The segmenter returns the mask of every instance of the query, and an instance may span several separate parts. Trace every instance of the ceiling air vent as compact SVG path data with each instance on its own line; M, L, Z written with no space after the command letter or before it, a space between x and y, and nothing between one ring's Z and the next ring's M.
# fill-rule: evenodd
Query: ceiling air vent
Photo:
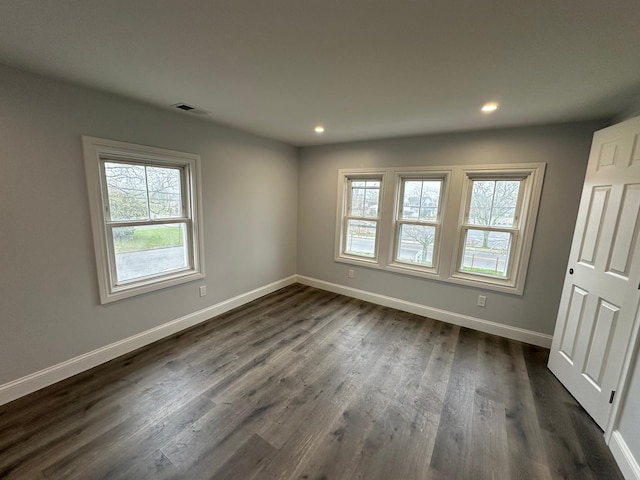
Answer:
M195 107L189 105L184 103L176 103L178 104L171 105L171 107L179 109L192 114L201 115L206 115L210 112L208 112L202 109Z

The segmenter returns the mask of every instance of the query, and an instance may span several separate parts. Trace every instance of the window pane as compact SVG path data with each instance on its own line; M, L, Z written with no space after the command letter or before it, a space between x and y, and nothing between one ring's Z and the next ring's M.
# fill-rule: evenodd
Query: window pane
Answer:
M378 217L379 193L379 188L367 188L365 198L365 216L370 217Z
M461 265L461 270L466 272L483 274L502 278L506 278L512 234L507 232L498 232L468 229L466 233L462 260Z
M350 197L350 204L348 210L348 215L362 217L377 218L379 206L379 202L380 180L359 180L361 181L352 180L350 183L351 196Z
M423 220L435 221L437 217L440 196L441 182L439 181L424 181L423 184L420 208L420 219Z
M365 190L365 188L356 188L355 183L364 184L364 182L353 182L351 190L351 202L349 206L349 210L348 214L351 216L364 216Z
M509 181L496 181L494 201L491 220L492 225L508 227L513 227L515 220L515 215L521 181Z
M149 206L151 218L169 218L182 216L181 170L174 168L146 167L149 196Z
M120 163L105 162L105 170L110 214L111 220L139 220L149 218L149 213L147 199L147 191L145 173L145 167L140 165L131 165Z
M121 282L164 273L189 267L187 243L185 240L186 236L186 223L174 224L118 227L112 228L116 264L117 282Z
M434 226L411 225L400 225L397 256L397 260L404 262L427 266L433 266L433 250L436 230Z
M474 225L495 226L512 227L514 224L516 208L521 181L517 180L474 180L472 183L472 191L468 219L468 223Z
M377 222L356 220L348 220L347 225L347 232L345 248L345 253L373 258L375 255L375 246Z
M401 218L407 220L417 219L420 211L420 203L422 183L421 181L412 181L406 180L404 183L403 200Z
M418 219L426 221L437 221L439 202L442 182L438 180L404 180L402 219L408 220L413 219Z

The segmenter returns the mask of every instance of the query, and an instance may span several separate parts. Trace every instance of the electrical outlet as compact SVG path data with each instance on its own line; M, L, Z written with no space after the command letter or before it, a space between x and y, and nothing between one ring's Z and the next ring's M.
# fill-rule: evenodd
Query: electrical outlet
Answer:
M201 286L200 285L199 290L200 297L202 297L206 296L207 292L207 287L205 286Z
M487 297L483 295L479 295L478 298L477 302L477 306L484 307L485 307L486 303L486 299Z
M348 272L348 278L354 278L354 271L353 269L349 269Z

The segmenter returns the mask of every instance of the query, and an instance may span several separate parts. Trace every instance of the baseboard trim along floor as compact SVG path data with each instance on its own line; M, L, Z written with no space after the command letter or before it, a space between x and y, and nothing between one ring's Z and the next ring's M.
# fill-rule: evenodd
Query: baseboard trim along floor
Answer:
M461 326L542 347L551 348L552 339L550 335L506 325L486 320L407 301L393 297L386 296L309 277L297 275L297 281L302 284L325 290L377 304Z
M622 473L626 480L640 480L640 467L627 445L620 432L617 429L612 435L609 447Z
M301 275L293 275L245 293L132 336L28 375L0 386L0 406L7 403L77 374L195 325L296 282L317 288L438 320L546 348L550 348L553 336L456 313L329 282Z
M0 407L0 478L12 479L177 478L224 480L325 478L402 479L512 479L528 478L598 480L630 480L621 473L599 427L546 367L550 350L306 285L297 282L155 343Z
M121 340L28 375L0 386L0 405L4 404L109 361L159 340L191 327L233 309L292 284L296 282L296 274L226 300L201 310L186 315L166 323Z

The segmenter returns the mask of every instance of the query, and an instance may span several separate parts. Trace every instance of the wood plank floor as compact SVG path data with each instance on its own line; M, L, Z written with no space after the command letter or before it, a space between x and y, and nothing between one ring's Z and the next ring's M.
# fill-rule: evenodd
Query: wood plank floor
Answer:
M179 334L1 407L0 412L0 478L5 479L374 479L395 480L434 479L622 479L598 428L546 368L547 350L295 284Z

